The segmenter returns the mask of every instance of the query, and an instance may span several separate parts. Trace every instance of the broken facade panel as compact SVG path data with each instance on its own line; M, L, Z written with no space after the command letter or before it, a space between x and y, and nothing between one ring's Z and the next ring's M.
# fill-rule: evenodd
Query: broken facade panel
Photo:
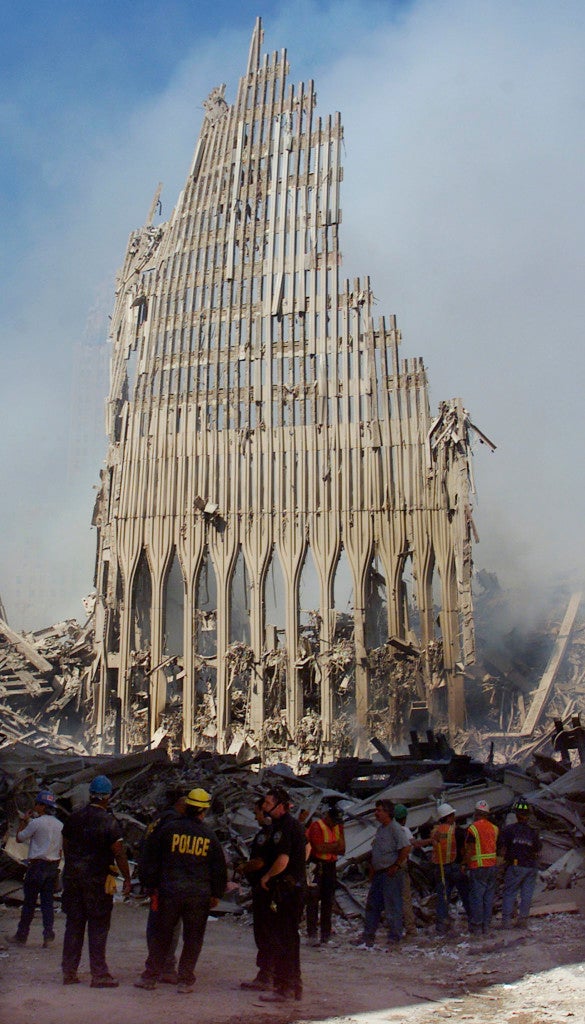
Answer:
M447 715L453 729L464 720L462 664L473 660L469 418L459 399L443 403L437 420L431 420L425 370L421 358L400 359L396 318L374 320L370 278L343 280L339 246L342 125L339 114L317 118L314 84L288 85L286 51L261 57L262 28L258 20L235 103L228 107L224 85L211 92L190 173L169 221L154 225L159 189L144 227L132 234L117 284L111 336L113 345L107 420L109 448L96 507L99 683L94 726L104 738L117 708L120 746L124 750L151 740L169 713L169 700L179 700L183 747L204 743L225 751L238 730L259 743L294 743L298 732L318 736L321 750L334 751L339 731L358 735L374 726L383 706L399 731L413 699ZM349 631L338 628L348 609L334 607L340 559L348 572L353 596ZM300 607L301 578L309 564L315 579L310 609ZM279 605L283 621L273 622L266 611ZM272 594L276 578L284 593Z

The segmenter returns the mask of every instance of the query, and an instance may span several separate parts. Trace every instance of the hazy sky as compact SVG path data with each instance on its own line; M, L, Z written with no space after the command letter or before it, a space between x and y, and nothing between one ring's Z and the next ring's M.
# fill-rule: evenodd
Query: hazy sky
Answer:
M79 345L105 340L114 280L131 230L143 224L158 180L163 181L163 217L168 217L186 177L202 119L202 102L213 86L225 81L230 103L247 60L249 37L257 14L264 18L265 51L287 47L292 81L315 79L319 114L340 110L345 128L342 246L346 276L370 274L380 314L396 313L404 335L402 356L422 355L428 368L433 412L441 399L461 395L473 421L499 445L495 455L481 447L475 460L477 564L497 572L506 587L525 579L536 590L559 573L583 577L585 490L583 463L584 343L585 4L580 0L409 0L274 3L183 0L3 0L0 45L0 200L2 217L0 330L1 488L0 593L14 627L41 627L62 617L83 617L82 599L92 588L95 535L89 523L106 438L77 431L71 439L72 381L89 423L93 378L82 388L75 353Z

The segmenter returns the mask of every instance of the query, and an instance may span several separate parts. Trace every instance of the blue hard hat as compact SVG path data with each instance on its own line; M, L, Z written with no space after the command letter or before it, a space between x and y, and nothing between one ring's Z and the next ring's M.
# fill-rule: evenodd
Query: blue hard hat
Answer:
M55 808L57 803L55 795L51 791L47 790L42 790L36 795L35 802L50 808Z
M90 782L89 789L90 795L106 796L111 794L113 789L111 781L104 775L98 775Z

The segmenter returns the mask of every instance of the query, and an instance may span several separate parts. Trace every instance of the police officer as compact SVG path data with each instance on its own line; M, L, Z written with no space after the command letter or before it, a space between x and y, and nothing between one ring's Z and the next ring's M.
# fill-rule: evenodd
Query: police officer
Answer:
M177 922L181 919L183 923L183 947L178 966L178 992L185 994L193 991L195 978L194 971L202 946L209 912L217 903L225 891L227 880L227 869L222 847L214 833L202 820L211 803L209 793L197 787L186 796L184 815L170 821L152 833L151 841L145 850L141 868L141 880L147 887L158 890L158 908L155 927L144 972L135 984L137 988L154 989L163 971Z
M288 793L283 787L277 786L268 791L263 801L263 812L272 819L271 857L267 867L260 880L260 886L270 895L271 925L271 949L270 956L274 990L260 994L260 1000L268 1002L283 1002L290 998L301 999L302 993L299 926L302 914L306 881L306 839L302 824L290 814L291 801Z
M242 981L239 986L243 989L261 991L270 990L272 981L271 939L271 924L272 912L270 908L271 898L268 890L262 887L260 882L268 866L274 859L271 844L272 820L263 813L264 796L255 801L254 812L257 822L260 827L251 844L249 860L238 865L238 872L245 876L250 884L252 892L252 908L254 937L257 948L256 964L258 969L256 977L250 981Z
M141 865L151 840L153 833L168 822L182 816L185 811L185 793L175 789L167 791L167 806L153 822L147 828L139 859L139 875L141 871ZM179 919L174 930L171 943L161 976L160 981L169 984L178 984L178 974L176 968L176 952L181 932L181 923ZM146 939L149 953L153 936L155 932L158 909L158 893L155 889L150 894L150 906L146 928Z
M538 870L538 857L541 847L541 842L538 830L529 824L529 806L525 800L518 799L513 808L517 821L504 827L500 835L498 850L503 855L506 868L504 878L504 888L502 908L502 928L509 928L512 923L512 917L517 897L519 897L519 906L516 927L525 927L528 918Z

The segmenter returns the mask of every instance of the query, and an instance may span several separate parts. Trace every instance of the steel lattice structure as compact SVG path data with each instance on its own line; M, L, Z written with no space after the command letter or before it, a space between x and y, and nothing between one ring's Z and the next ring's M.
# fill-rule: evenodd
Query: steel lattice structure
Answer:
M217 750L227 750L233 733L233 646L240 623L246 657L236 676L246 707L238 723L248 736L260 737L267 717L279 716L292 736L307 707L299 633L299 581L309 547L318 575L318 647L312 679L325 747L337 713L331 655L335 642L334 578L343 549L353 582L355 662L353 708L358 725L368 727L373 581L383 587L384 635L422 658L422 700L441 682L452 726L461 723L464 712L461 663L473 659L469 419L459 400L441 404L438 419L431 420L424 365L419 358L401 360L395 318L373 320L370 279L342 280L339 244L342 124L339 115L316 118L314 84L288 85L286 51L261 57L262 28L258 20L234 105L227 105L224 85L211 92L189 175L169 221L155 225L158 191L145 226L132 234L117 282L111 333L113 347L107 419L109 446L94 516L98 532L96 579L99 669L96 729L101 737L114 709L118 709L118 747L131 748L137 694L145 698L143 741L154 736L172 694L181 716L183 746L196 745L200 704L211 701ZM281 639L266 621L265 579L275 557L282 572L287 619ZM268 707L267 690L275 647L284 683ZM405 578L411 566L417 623L410 619ZM433 575L440 581L439 610L433 605Z

